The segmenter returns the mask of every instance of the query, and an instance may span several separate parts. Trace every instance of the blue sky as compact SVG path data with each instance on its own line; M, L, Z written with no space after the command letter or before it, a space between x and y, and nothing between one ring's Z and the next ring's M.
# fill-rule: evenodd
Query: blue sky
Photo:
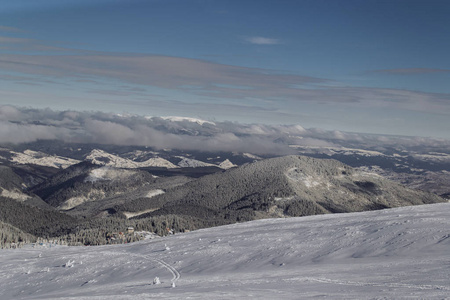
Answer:
M253 123L290 124L345 131L426 136L450 138L450 38L450 1L379 0L351 1L343 0L279 1L149 0L144 1L82 0L18 0L12 1L0 0L0 103L39 108L89 110L157 116L176 115Z

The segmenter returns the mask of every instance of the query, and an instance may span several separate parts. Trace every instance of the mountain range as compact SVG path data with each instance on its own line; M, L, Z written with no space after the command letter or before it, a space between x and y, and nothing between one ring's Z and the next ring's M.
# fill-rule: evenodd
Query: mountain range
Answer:
M22 151L27 160L18 160L17 149L2 148L3 165L0 170L1 201L3 209L1 221L37 238L57 238L74 243L100 244L109 243L110 233L130 226L164 235L167 229L177 232L265 218L305 216L309 215L374 210L403 206L444 202L445 199L435 194L409 188L388 180L378 174L363 168L354 168L335 160L296 155L270 158L265 158L247 153L181 153L173 150L155 151L148 149L116 148L116 154L109 153L106 147L99 149L88 146L78 148L71 145L64 157L55 151L48 153L36 148ZM50 164L51 160L71 162L65 165ZM32 223L27 219L33 214L37 215ZM46 219L54 220L46 224Z

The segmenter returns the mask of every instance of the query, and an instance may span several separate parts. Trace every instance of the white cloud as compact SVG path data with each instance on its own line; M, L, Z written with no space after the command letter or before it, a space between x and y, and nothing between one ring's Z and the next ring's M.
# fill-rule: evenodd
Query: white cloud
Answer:
M98 112L55 111L48 109L37 109L17 108L9 106L0 106L0 142L17 144L39 140L59 140L67 142L146 146L161 149L169 148L185 150L246 152L259 155L266 154L292 154L294 150L287 145L291 144L305 146L349 146L354 148L397 145L416 147L438 147L449 148L450 140L441 139L410 137L386 136L323 130L324 129L307 129L297 125L278 125L244 124L232 122L217 122L213 125L203 126L197 123L185 122L174 122L160 118L148 118L136 115L122 116Z
M261 45L274 45L279 44L281 43L279 39L268 38L264 37L260 37L256 36L257 37L249 37L245 39L248 42L252 44Z

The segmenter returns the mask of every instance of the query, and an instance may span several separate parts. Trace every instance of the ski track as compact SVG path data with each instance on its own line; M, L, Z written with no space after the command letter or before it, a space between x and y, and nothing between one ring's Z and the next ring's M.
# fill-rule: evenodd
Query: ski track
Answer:
M125 251L112 251L108 250L103 252L105 254L107 253L111 255L127 255L137 257L144 258L149 261L153 262L160 265L171 273L172 276L171 283L176 283L180 279L181 275L177 269L161 259L153 257L147 255L132 253ZM69 253L63 253L53 254L49 255L28 258L27 261L31 261L35 262L42 259L51 258L56 259L54 258L69 259L74 256ZM99 250L93 249L82 252L84 256L89 255L93 253L97 253ZM35 249L29 252L35 254ZM3 274L2 277L6 277Z
M148 255L137 254L133 253L125 252L120 252L132 256L144 258L151 261L155 262L161 265L165 268L171 273L173 277L171 280L172 283L176 283L180 278L181 276L177 269L172 266L164 261L160 259L152 257L151 257Z

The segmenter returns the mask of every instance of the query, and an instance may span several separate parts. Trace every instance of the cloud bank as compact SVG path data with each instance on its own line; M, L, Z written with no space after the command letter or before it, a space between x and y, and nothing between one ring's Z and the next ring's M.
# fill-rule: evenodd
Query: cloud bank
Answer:
M289 145L321 147L357 146L378 147L402 146L407 147L450 147L450 140L413 137L386 136L323 130L315 128L306 129L299 125L279 125L245 124L230 122L196 122L191 119L173 121L169 118L149 117L134 115L124 116L110 113L98 112L56 111L48 109L41 109L19 108L11 106L0 106L0 140L2 144L17 144L45 140L58 140L70 143L92 143L101 144L146 146L158 149L167 149L194 150L208 152L224 151L237 152L248 152L261 155L268 154L284 155L296 153Z

